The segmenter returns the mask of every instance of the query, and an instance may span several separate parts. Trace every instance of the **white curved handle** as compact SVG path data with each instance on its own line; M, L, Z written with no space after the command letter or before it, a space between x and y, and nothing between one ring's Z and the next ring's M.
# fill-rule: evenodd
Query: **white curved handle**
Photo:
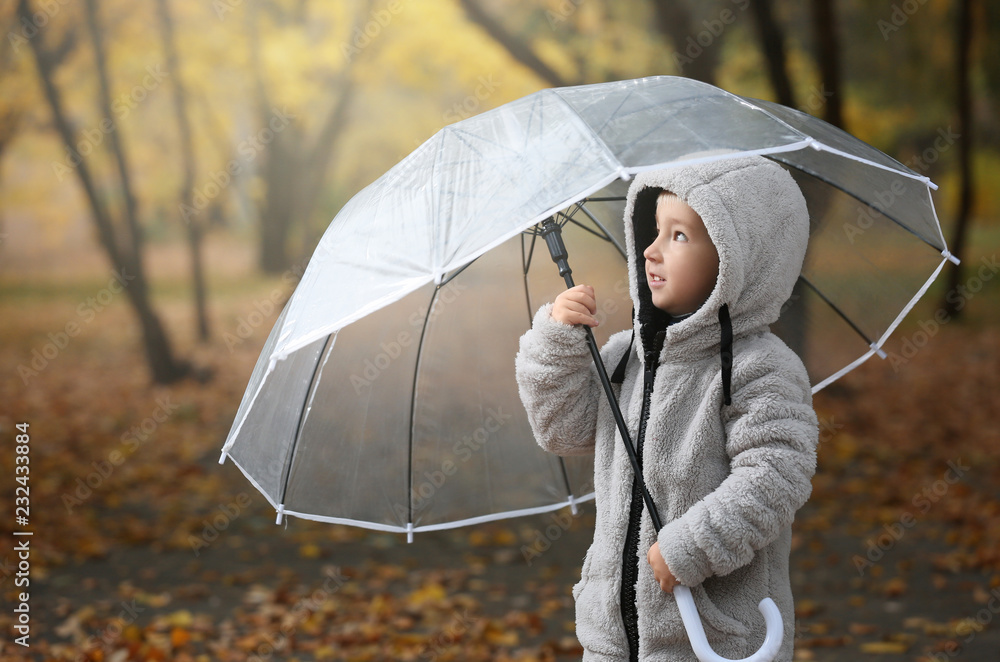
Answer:
M702 662L771 662L779 651L783 636L783 624L779 609L770 597L764 598L757 606L765 618L766 630L765 641L760 649L750 656L737 661L721 657L712 650L707 640L690 588L683 585L676 585L673 590L685 628L697 658Z

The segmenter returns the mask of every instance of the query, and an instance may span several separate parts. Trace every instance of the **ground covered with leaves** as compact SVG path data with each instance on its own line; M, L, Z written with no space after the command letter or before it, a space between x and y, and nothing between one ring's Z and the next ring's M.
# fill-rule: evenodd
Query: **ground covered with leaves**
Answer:
M276 527L273 510L232 464L218 465L218 456L257 355L278 310L251 317L279 282L235 276L217 281L212 303L214 338L206 345L193 341L190 306L180 283L159 285L158 307L182 354L213 373L206 383L192 379L165 387L150 386L131 311L120 294L87 321L79 306L107 286L101 279L37 285L8 279L0 282L0 364L3 368L0 465L9 483L0 493L9 531L0 536L4 601L2 659L75 660L567 660L580 658L570 593L593 533L593 504L585 504L577 518L563 512L420 536L411 546L401 537L297 520ZM791 568L797 617L796 660L994 660L1000 648L1000 330L1000 288L990 276L966 297L964 317L931 327L942 292L930 294L900 329L888 362L874 359L815 397L822 428L813 496L796 519ZM15 546L13 425L30 423L30 586L19 586ZM30 592L30 649L15 644L19 592ZM59 334L73 320L82 331L64 340ZM36 351L46 359L30 366Z

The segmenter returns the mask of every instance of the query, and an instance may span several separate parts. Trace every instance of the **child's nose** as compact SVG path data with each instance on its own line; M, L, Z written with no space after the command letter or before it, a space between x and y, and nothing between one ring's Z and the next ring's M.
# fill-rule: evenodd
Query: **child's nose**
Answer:
M644 250L643 255L645 259L652 261L658 261L659 256L659 252L656 248L656 242L654 241Z

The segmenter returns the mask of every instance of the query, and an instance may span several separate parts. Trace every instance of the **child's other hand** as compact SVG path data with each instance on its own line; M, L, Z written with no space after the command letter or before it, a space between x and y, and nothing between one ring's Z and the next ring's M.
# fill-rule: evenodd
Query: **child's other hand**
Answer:
M598 326L598 321L595 316L597 309L594 289L590 286L581 284L566 290L556 297L552 308L551 315L557 321L570 325L582 324L592 327Z
M658 582L662 590L671 594L674 588L679 582L670 571L659 550L658 541L650 549L647 555L647 559L654 572L654 576Z

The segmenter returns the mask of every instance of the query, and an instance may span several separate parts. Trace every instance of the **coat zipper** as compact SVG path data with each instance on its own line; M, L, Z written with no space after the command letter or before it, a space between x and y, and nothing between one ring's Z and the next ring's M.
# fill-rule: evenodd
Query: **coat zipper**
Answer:
M638 479L634 475L627 534L623 554L623 578L621 592L621 610L629 651L629 662L638 662L639 640L638 622L636 604L636 587L638 572L638 549L640 525L644 504ZM645 358L643 397L636 443L636 453L640 471L642 471L642 452L653 388L656 365L657 352L647 350Z

